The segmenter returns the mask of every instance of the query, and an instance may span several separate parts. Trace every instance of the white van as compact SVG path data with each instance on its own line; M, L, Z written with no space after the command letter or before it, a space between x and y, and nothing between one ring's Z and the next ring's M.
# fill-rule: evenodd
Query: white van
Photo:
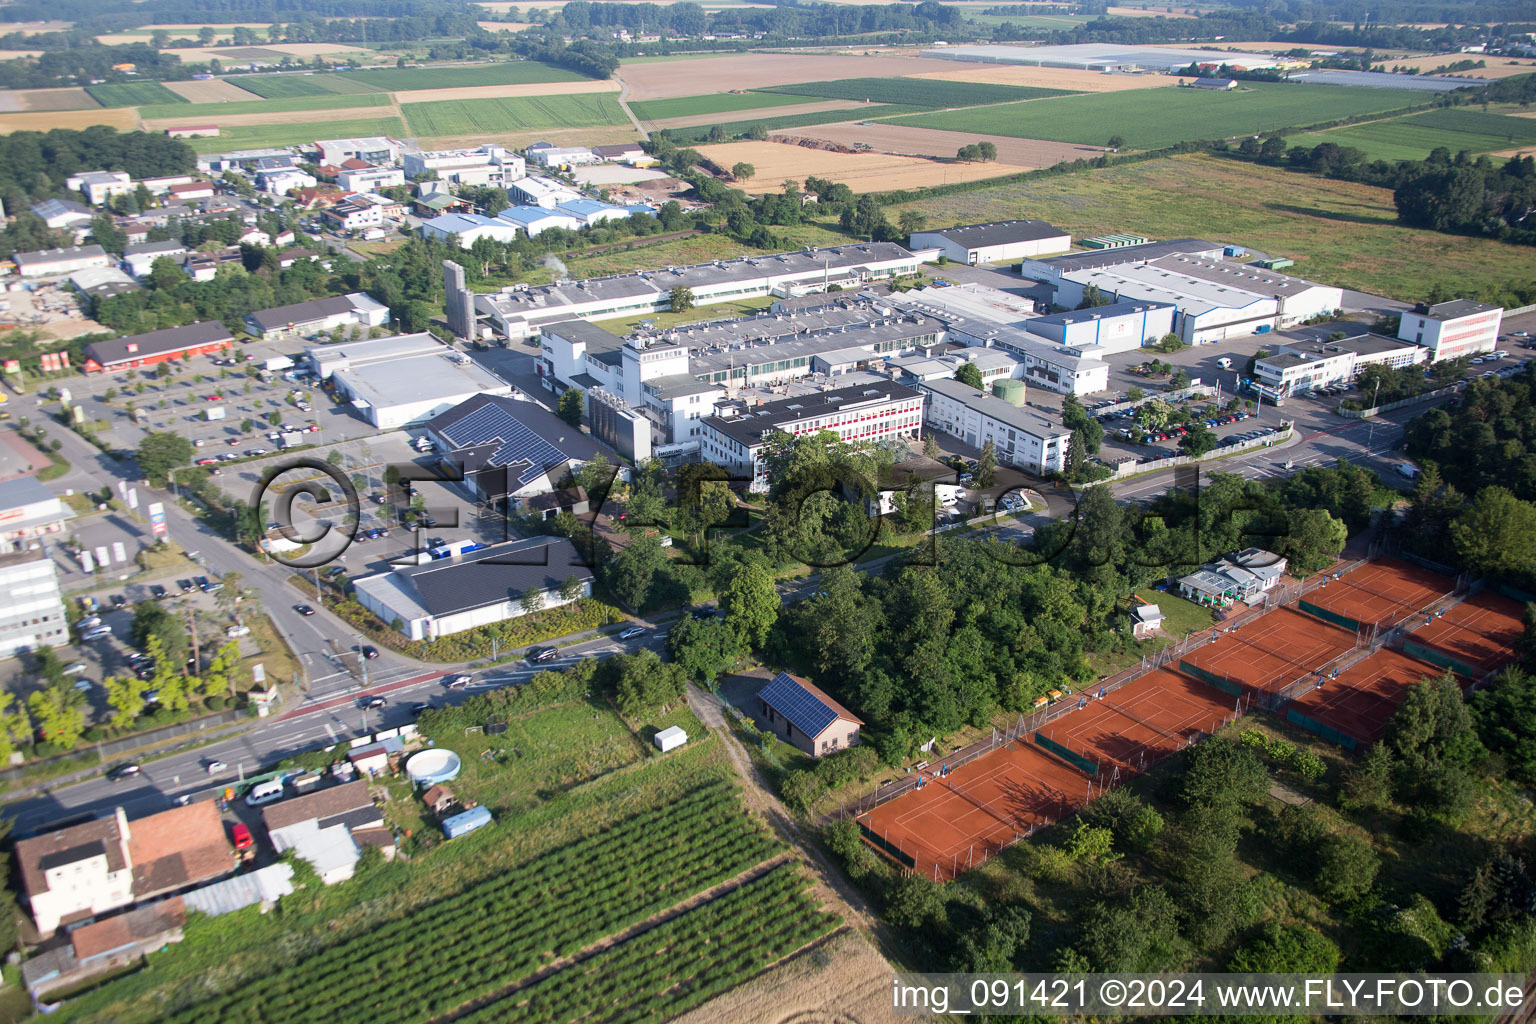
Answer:
M1224 370L1228 370L1232 368L1233 362L1230 357L1220 357L1217 362L1218 367Z
M284 782L280 779L273 779L253 787L244 800L249 807L258 807L281 799L284 795Z
M1396 470L1403 476L1410 480L1416 479L1419 471L1417 467L1411 464L1404 463L1397 465Z

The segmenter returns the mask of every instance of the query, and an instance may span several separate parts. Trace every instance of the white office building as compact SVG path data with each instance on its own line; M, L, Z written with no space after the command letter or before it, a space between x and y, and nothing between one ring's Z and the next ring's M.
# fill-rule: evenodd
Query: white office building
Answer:
M485 145L475 149L432 151L403 154L404 175L414 179L425 173L437 174L436 180L456 185L503 187L526 176L526 162L523 157L497 145Z
M1268 389L1282 396L1353 380L1366 366L1377 365L1400 368L1428 361L1429 349L1414 342L1363 332L1347 338L1331 340L1289 340L1272 354L1255 361L1255 377Z
M929 397L924 416L925 424L959 439L977 449L992 441L999 465L1008 465L1038 476L1046 476L1065 471L1072 434L1058 418L1034 407L1015 405L999 397L978 390L956 380L939 378L917 385Z
M315 142L321 164L339 166L352 158L372 164L396 165L401 162L403 147L401 142L388 137L368 137L345 139L323 140Z
M550 210L560 203L572 201L582 198L580 193L548 178L533 176L511 181L507 186L508 195L515 202L522 205L539 206Z
M1398 337L1428 347L1433 362L1467 357L1496 350L1502 322L1503 308L1469 300L1459 299L1433 304L1421 304L1401 316Z
M65 186L72 190L79 190L90 205L101 205L113 197L130 193L135 190L130 174L123 172L92 171L72 176L66 179Z
M335 180L344 190L358 192L367 192L389 187L403 185L406 179L403 171L397 167L372 167L356 170L342 170Z

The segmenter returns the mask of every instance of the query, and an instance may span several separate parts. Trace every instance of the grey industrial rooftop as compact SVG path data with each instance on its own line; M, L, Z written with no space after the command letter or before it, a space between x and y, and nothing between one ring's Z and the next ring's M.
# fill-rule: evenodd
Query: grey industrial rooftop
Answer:
M584 343L588 354L618 350L625 343L623 338L589 322L579 319L568 319L545 325L542 329L545 333L556 335L568 341Z
M1061 272L1099 268L1134 262L1149 262L1166 256L1183 254L1220 253L1223 248L1222 244L1191 238L1150 242L1117 248L1076 252L1042 259L1037 262L1056 268Z
M123 361L140 359L187 348L233 340L233 336L221 321L205 321L121 338L92 343L86 347L85 354L104 366Z
M14 254L14 260L19 267L68 260L85 258L106 257L105 250L99 245L91 244L83 246L67 247Z
M454 358L455 354L444 347L443 351L363 364L335 370L333 376L340 379L352 395L377 409L429 401L449 401L482 392L511 389L508 384L472 360Z
M1428 305L1427 309L1415 307L1414 312L1427 318L1442 321L1457 319L1479 313L1491 311L1500 307L1464 299L1456 299Z
M782 361L809 358L839 349L890 342L902 343L913 339L931 336L937 341L945 328L940 320L914 314L891 316L874 321L819 331L813 334L753 343L738 343L729 347L694 348L690 353L689 372L697 377L745 366L751 368ZM767 369L749 372L772 372Z
M1176 271L1185 275L1214 283L1223 284L1258 294L1285 297L1301 294L1317 286L1312 282L1252 265L1214 260L1183 254L1175 254L1153 261L1152 266Z
M1136 314L1156 309L1175 308L1172 303L1144 301L1122 301L1088 309L1067 311L1030 318L1025 325L1040 323L1068 325L1114 317Z
M1046 438L1070 433L1060 419L1032 406L1016 406L994 395L980 391L958 380L939 378L917 385L922 389L956 400L992 419L1040 438Z
M300 325L349 312L355 309L384 308L364 293L353 293L348 295L323 297L294 304L256 311L247 315L246 319L263 331L273 330L290 325Z
M704 422L716 431L749 447L761 444L765 436L775 431L793 427L801 422L826 416L850 408L921 397L910 388L888 380L875 383L835 389L814 394L781 399L754 407L740 415L728 417L718 416L709 417Z
M517 600L529 590L556 590L571 575L584 582L593 578L592 570L584 565L574 545L567 539L555 537L535 537L492 546L457 557L437 559L423 565L403 567L388 575L428 614L437 617ZM358 580L359 585L379 577Z
M913 236L928 235L938 235L967 248L977 248L1023 241L1034 241L1069 236L1068 232L1041 220L1022 219L960 226L944 229L933 229L913 232Z
M1360 355L1375 355L1417 347L1414 342L1380 335L1368 331L1337 340L1301 341L1287 341L1281 350L1317 357L1324 357L1350 352ZM1268 362L1272 360L1267 358L1261 361Z

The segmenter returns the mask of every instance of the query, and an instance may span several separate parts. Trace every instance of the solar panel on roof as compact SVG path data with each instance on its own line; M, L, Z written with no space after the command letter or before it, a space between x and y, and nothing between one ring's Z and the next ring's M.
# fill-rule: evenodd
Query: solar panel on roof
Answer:
M838 717L836 712L804 688L788 674L782 672L759 692L759 696L795 727L809 737L816 737Z
M445 431L450 440L459 447L471 447L498 442L502 443L488 458L492 466L505 466L526 462L530 467L517 476L520 483L526 484L551 467L567 461L567 455L503 409L493 404L487 404L465 416Z

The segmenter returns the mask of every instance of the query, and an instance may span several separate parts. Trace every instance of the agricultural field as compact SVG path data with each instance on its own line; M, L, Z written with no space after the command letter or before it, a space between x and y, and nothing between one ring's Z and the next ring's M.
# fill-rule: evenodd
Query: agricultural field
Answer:
M1024 86L1092 93L1171 87L1178 84L1179 78L1161 75L1109 74L1075 69L957 63L955 69L912 76L919 79Z
M700 83L714 82L733 89L750 90L852 77L878 78L957 70L955 61L889 54L874 56L831 54L748 53L688 60L665 60L653 62L625 62L617 74L628 86L632 102L700 95Z
M377 90L349 80L341 75L326 73L309 74L260 74L236 77L233 81L241 88L267 99L283 98L301 96L322 96L340 94L368 94Z
M850 115L848 107L839 106L818 111L745 120L720 122L720 126L728 137L743 133L753 126L760 126L768 132L822 124L847 121ZM862 119L884 116L889 117L912 112L914 108L896 104L872 104L858 108ZM691 128L669 129L674 140L681 142L685 140L700 141L707 137L710 129L706 126L696 126Z
M13 90L8 93L16 100L17 108L22 111L78 110L95 108L100 105L84 88L74 87L22 90Z
M1295 275L1409 301L1419 301L1436 285L1450 292L1476 294L1490 284L1536 279L1536 249L1494 241L1412 229L1398 225L1391 190L1206 155L1189 155L997 186L885 209L893 221L904 208L919 209L932 227L1030 216L1047 220L1081 237L1116 232L1134 232L1156 238L1217 237L1296 259Z
M380 117L363 119L240 126L222 129L219 137L194 138L185 140L200 153L229 151L233 149L274 147L307 144L319 139L376 136L384 135L398 137L404 134L404 127L399 117Z
M214 118L296 112L330 110L338 108L388 107L392 100L387 93L338 96L334 94L319 96L296 96L272 100L255 99L239 102L191 104L171 104L144 106L139 109L140 117L147 121L163 118Z
M856 193L923 187L1002 176L1023 171L1029 168L998 163L962 163L871 152L839 153L782 143L745 141L698 147L700 153L724 167L743 161L755 167L755 177L734 186L750 193L778 192L786 179L802 180L808 175L845 183Z
M69 129L80 130L98 125L105 125L121 131L131 131L138 127L139 122L135 109L126 107L105 109L99 108L80 110L38 111L0 114L0 135L18 131L36 131L45 132L57 129Z
M310 888L284 900L281 914L260 914L255 907L226 917L189 921L186 941L155 955L144 968L64 1004L62 1020L130 1024L272 1018L408 1022L441 1019L463 1008L499 1007L487 1019L566 1021L585 1014L563 1011L559 994L580 987L588 1012L595 1003L666 1007L672 1014L698 1004L839 926L837 918L821 913L806 894L801 870L792 863L774 863L784 850L761 823L746 812L712 741L707 740L555 799L539 814L498 816L496 824L403 861L370 867L342 886ZM709 984L684 985L684 999L638 1000L636 985L659 985L658 994L706 971ZM660 927L628 934L635 925L705 891L710 894ZM606 950L533 980L541 969L615 935ZM276 948L304 949L302 957L273 957ZM529 913L528 893L539 893L538 913Z
M334 74L333 76L363 87L361 91L408 91L412 90L557 82L576 82L591 81L588 77L566 69L534 61L512 61L485 65L454 67L392 68Z
M223 79L195 80L162 83L169 89L187 102L195 104L211 104L231 102L256 101L259 97Z
M424 137L466 135L491 135L537 128L567 128L623 125L629 122L612 93L587 94L496 99L454 100L407 104L403 107L410 134Z
M780 95L768 92L742 92L738 93L723 93L636 102L630 103L630 108L637 118L648 121L657 121L675 118L708 115L767 107L785 106L788 102Z
M1303 126L1352 116L1405 109L1424 99L1402 91L1342 86L1249 83L1230 93L1193 89L1134 91L1064 97L966 110L907 116L894 120L898 124L1104 146L1111 136L1122 136L1130 149L1158 149L1196 138L1218 139L1294 126Z
M915 107L942 108L965 107L1068 95L1069 90L958 82L923 78L858 78L772 87L771 93L837 99L902 104Z
M1395 119L1346 126L1335 129L1286 137L1287 147L1310 147L1329 142L1362 150L1371 159L1394 161L1425 159L1435 148L1444 147L1453 154L1464 151L1477 155L1536 145L1536 120L1514 116L1457 109L1436 110Z
M168 89L160 82L145 81L139 82L93 85L85 87L87 93L104 107L130 107L148 104L162 104L185 103L185 99Z
M847 121L803 128L793 128L771 133L771 137L783 136L816 138L851 147L863 144L877 152L901 155L916 155L953 159L960 147L980 142L991 142L997 149L996 163L1034 169L1078 159L1090 159L1102 154L1101 148L1032 139L1022 139L911 127L880 121L863 123Z

